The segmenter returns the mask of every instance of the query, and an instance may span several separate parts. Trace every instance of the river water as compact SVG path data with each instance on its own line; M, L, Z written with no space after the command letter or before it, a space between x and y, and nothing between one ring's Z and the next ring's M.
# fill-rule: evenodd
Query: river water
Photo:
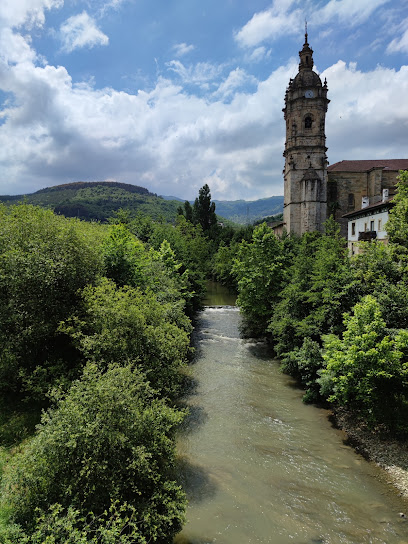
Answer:
M174 544L248 544L253 543L292 544L357 544L361 543L408 544L408 521L398 515L407 508L376 466L366 461L345 443L345 435L330 424L326 410L301 403L302 393L291 378L279 372L279 363L271 358L267 348L262 342L242 340L239 333L241 318L238 310L234 306L208 307L200 314L195 335L196 358L190 369L194 385L185 400L191 411L179 436L178 448L181 459L181 478L188 495L187 524Z

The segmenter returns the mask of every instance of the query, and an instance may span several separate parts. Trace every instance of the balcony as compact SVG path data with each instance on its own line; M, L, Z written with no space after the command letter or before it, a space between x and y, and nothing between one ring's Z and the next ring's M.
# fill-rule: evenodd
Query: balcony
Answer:
M362 231L364 232L359 232L358 237L358 241L369 241L373 240L377 238L377 232L375 231Z

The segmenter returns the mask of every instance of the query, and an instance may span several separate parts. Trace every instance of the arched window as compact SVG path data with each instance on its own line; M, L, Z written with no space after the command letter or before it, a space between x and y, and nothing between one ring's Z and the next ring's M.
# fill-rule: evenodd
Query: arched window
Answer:
M304 123L305 129L311 129L312 127L312 120L311 116L307 116L305 119Z

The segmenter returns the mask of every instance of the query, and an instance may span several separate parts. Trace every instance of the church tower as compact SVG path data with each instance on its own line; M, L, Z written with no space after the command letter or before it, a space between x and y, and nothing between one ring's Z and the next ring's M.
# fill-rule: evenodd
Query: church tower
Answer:
M325 79L323 86L319 75L313 71L313 52L308 43L308 36L306 28L304 48L299 52L300 60L298 73L294 79L290 79L286 92L285 99L284 117L286 124L286 136L285 149L283 154L285 158L284 179L284 221L286 230L300 235L308 231L323 231L323 224L327 217L327 164L325 126L325 118L329 101L327 97L327 83Z

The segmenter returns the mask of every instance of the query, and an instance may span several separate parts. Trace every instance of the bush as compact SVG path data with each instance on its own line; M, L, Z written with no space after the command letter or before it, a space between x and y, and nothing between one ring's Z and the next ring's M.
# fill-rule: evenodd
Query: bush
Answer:
M85 358L97 362L126 364L130 360L135 362L146 375L153 388L165 395L174 395L180 378L180 368L184 365L189 349L191 324L187 317L177 314L177 324L172 321L174 310L172 304L159 302L152 292L144 294L139 290L126 286L120 289L111 281L104 278L96 287L90 286L83 290L84 315L71 318L61 325L61 329L73 338L77 347L83 354ZM181 320L184 327L179 327Z
M10 521L19 525L28 534L45 534L48 511L51 505L59 504L67 513L63 514L61 509L54 507L53 530L65 531L68 523L73 523L78 531L86 529L88 514L104 517L114 501L119 505L120 519L128 517L137 523L138 531L149 542L168 542L171 536L178 532L184 519L185 495L172 478L175 452L174 441L175 428L183 418L183 414L169 407L162 401L155 398L140 373L129 367L110 366L104 374L93 363L86 367L82 379L74 382L68 394L58 401L58 405L44 414L36 435L10 463L5 472L3 483L3 499L12 513ZM40 523L36 530L36 520L39 516ZM141 538L134 542L146 542Z
M368 295L353 308L353 314L344 316L345 329L342 338L335 335L329 335L324 338L324 358L326 365L321 377L322 393L327 394L331 390L328 400L361 411L370 425L385 423L391 428L400 432L407 432L408 384L408 330L399 330L393 337L389 334L378 303L374 297Z

